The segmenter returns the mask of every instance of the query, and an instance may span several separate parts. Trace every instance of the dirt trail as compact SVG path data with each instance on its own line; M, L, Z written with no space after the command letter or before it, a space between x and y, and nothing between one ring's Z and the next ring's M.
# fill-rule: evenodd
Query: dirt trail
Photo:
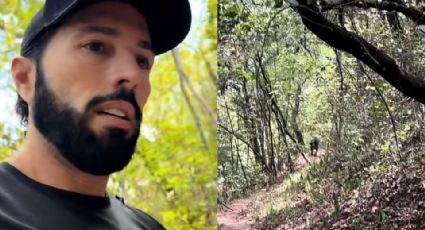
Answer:
M250 198L246 199L241 199L235 200L228 205L228 208L223 208L226 210L219 211L218 215L218 219L219 229L224 230L248 230L253 229L249 226L254 222L247 214L248 206L250 202Z
M229 208L223 207L218 213L218 229L223 230L252 230L251 225L255 222L254 217L250 214L252 210L250 212L250 206L256 198L256 193L250 195L250 197L242 199L238 199L233 201L226 206ZM301 155L295 162L295 171L299 171L304 169L309 165ZM325 152L319 150L317 157L313 157L309 155L307 157L311 163L319 160Z

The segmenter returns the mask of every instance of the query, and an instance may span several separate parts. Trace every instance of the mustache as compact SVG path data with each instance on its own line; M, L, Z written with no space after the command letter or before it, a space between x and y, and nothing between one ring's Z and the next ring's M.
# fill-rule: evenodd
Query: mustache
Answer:
M135 111L135 117L137 121L141 121L142 117L141 109L140 108L138 104L134 93L128 91L124 88L120 88L119 90L111 94L107 95L97 96L90 100L85 109L86 112L103 103L110 101L120 100L125 101L131 104L133 107Z

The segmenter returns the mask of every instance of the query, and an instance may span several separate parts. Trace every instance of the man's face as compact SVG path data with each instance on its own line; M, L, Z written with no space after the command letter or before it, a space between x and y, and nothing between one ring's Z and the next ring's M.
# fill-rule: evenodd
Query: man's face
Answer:
M141 119L141 113L150 93L149 73L154 61L154 55L150 48L150 37L145 19L138 11L129 5L113 2L103 2L84 8L71 17L58 31L47 46L38 69L35 97L30 110L34 125L47 140L54 145L61 155L81 170L96 175L106 175L119 170L127 165L134 151L138 136Z

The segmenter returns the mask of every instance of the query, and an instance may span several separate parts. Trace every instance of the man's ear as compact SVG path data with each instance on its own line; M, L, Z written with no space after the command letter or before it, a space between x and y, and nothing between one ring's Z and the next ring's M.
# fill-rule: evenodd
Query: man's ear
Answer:
M13 79L16 87L17 93L21 96L24 101L28 103L33 101L35 90L36 71L36 67L34 62L27 58L22 57L18 57L13 59L11 68L12 72Z

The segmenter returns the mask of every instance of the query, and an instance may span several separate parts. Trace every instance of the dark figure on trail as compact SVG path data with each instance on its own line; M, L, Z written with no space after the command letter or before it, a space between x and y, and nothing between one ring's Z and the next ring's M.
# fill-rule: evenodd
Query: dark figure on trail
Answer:
M318 137L313 137L310 143L310 145L311 155L316 156L317 156L318 148L319 150L319 145L320 141Z

